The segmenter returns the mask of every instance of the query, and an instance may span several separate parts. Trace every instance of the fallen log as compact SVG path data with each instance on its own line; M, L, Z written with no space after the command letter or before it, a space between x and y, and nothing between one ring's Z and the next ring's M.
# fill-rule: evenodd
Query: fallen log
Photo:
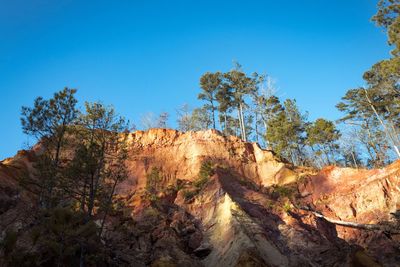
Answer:
M389 234L393 235L400 234L400 223L398 222L388 222L386 221L379 224L362 224L354 222L345 221L333 219L325 216L321 212L315 211L307 207L298 207L298 209L310 212L316 216L336 225L353 228L366 230L373 231L382 231Z

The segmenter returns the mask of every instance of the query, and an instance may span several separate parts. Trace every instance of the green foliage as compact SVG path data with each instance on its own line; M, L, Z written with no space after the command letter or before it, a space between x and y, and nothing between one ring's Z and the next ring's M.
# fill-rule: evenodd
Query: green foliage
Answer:
M151 171L145 176L147 177L146 184L146 189L148 192L153 194L157 192L159 187L159 184L162 180L162 174L159 168L155 167L152 167Z
M46 100L41 97L36 98L33 107L22 107L21 117L21 121L23 132L28 135L33 136L39 140L43 146L45 150L42 154L42 160L46 160L45 164L38 164L36 168L38 175L42 179L42 183L36 183L31 179L25 179L26 184L37 184L35 189L40 196L42 206L49 206L53 204L54 193L54 189L57 185L58 181L56 171L60 164L62 155L62 151L67 144L66 139L66 133L76 121L78 114L76 107L77 101L75 97L76 89L63 88L63 90L55 93L52 98Z
M15 232L8 232L2 242L2 246L4 253L7 257L7 265L12 266L79 266L80 245L84 243L87 248L87 265L102 266L104 261L106 260L102 245L98 236L98 229L93 221L85 222L83 215L69 208L56 208L44 211L38 214L38 218L40 218L30 231L32 241L32 245L35 249L23 247L16 247L17 236Z
M24 132L39 138L43 146L44 152L37 157L35 179L22 179L21 183L38 195L40 211L34 225L29 229L33 246L30 253L20 248L19 255L25 255L21 258L32 260L29 264L14 253L9 261L15 265L78 266L81 257L86 265L101 266L105 256L100 238L106 216L112 208L112 201L117 184L127 177L125 162L128 156L127 147L127 124L124 119L116 114L114 109L101 103L85 103L85 112L79 112L75 107L77 102L74 96L76 90L65 89L55 94L51 100L36 99L33 108L23 107L21 120ZM98 227L94 222L94 214L101 218L102 225ZM69 204L75 208L66 208Z
M65 88L63 90L55 93L52 99L46 100L41 97L35 99L33 108L22 106L21 122L24 133L40 138L47 137L45 138L61 137L64 133L66 129L66 126L70 125L76 118L78 113L75 107L77 102L74 96L77 90L73 89Z
M183 189L184 185L184 181L180 179L177 179L176 181L175 188L174 188L176 192L181 191L179 190Z
M245 100L257 92L257 87L261 81L260 77L255 73L251 75L247 75L242 69L240 64L236 63L234 69L225 73L218 72L212 73L208 72L202 75L200 79L200 86L202 90L198 97L201 100L207 101L206 103L201 109L204 115L210 118L210 120L214 129L216 128L216 117L218 118L221 129L226 135L240 135L245 141L252 130L252 123L253 115L249 113L246 115L246 111L249 107ZM237 111L237 117L233 116L232 111ZM215 114L218 110L219 116Z
M201 165L200 167L199 174L198 176L200 180L207 179L214 174L214 166L212 162L210 161L204 161Z
M203 100L209 102L203 108L210 111L211 115L211 119L212 125L215 130L216 126L215 113L216 109L215 102L217 100L216 96L219 90L220 90L222 79L222 75L220 72L212 73L208 72L204 74L203 74L201 78L200 79L200 86L202 90L202 92L198 95L198 99ZM205 112L201 113L204 114L208 114Z
M366 71L363 76L367 86L357 88L349 89L343 97L337 108L345 114L340 120L353 125L356 133L357 133L360 145L368 156L366 160L369 166L374 167L380 167L386 164L392 160L390 156L391 152L388 148L391 147L397 158L400 158L400 141L399 137L400 115L400 89L399 85L400 73L400 9L400 0L380 0L378 4L378 10L372 19L376 24L386 30L388 37L388 42L394 49L391 51L392 57L378 62L372 66L370 70ZM353 150L351 155L356 166L358 160Z
M331 121L326 120L322 118L319 118L312 124L307 127L307 140L310 145L322 144L322 145L326 144L330 144L338 140L340 136L340 132L336 129L335 124Z
M183 194L185 201L189 201L190 200L199 193L199 190L185 190L184 189Z
M378 12L374 15L372 19L378 26L382 27L387 30L388 37L388 41L389 45L393 45L394 47L392 53L395 57L400 55L400 38L399 34L400 30L400 0L380 0L378 4Z
M335 152L338 148L337 142L341 135L339 131L333 122L320 118L314 122L308 125L306 129L307 134L307 138L306 142L314 151L314 146L319 150L315 153L324 152L326 156L327 162L329 165L331 162L331 157L335 163L336 162L335 157ZM331 156L330 158L328 155L329 153Z
M93 221L85 222L84 215L68 208L57 208L44 213L43 216L44 220L37 227L41 234L37 242L43 254L40 255L41 261L55 265L61 262L64 266L77 264L78 260L77 255L79 255L81 248L80 244L84 244L87 248L87 256L96 255L100 260L102 253L102 247L97 234L98 229Z
M287 213L291 210L291 206L290 202L286 201L283 206L283 210Z
M194 186L199 189L201 190L209 180L209 179L214 173L214 166L212 162L210 161L205 161L201 164L199 172L198 177L194 182Z
M293 164L300 165L304 164L305 160L305 157L303 153L303 149L305 144L305 137L306 115L301 114L296 104L296 100L287 99L282 107L277 97L273 97L267 101L271 101L270 109L278 112L269 118L267 125L266 139L274 151L280 156L290 160Z
M205 186L209 181L211 176L214 174L214 165L211 161L205 160L201 165L199 170L198 177L193 183L193 184L195 188L193 189L185 189L183 192L184 197L186 201L190 200L191 199L199 193Z
M278 197L285 198L290 198L295 194L295 190L291 187L285 186L283 186L276 185L272 187L272 193L278 195Z

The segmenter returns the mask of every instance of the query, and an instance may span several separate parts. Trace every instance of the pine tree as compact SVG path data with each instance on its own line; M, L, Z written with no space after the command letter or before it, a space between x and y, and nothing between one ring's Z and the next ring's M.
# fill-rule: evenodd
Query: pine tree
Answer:
M96 205L103 209L104 213L100 231L100 236L104 225L104 221L108 212L116 186L121 181L127 176L126 168L124 163L127 157L126 143L127 141L128 126L124 119L115 114L115 110L100 103L91 103L85 102L85 111L79 119L79 126L77 133L80 143L74 158L72 162L79 163L71 165L78 169L71 169L72 173L77 173L79 180L74 181L79 185L78 189L80 200L80 206L81 210L84 214L84 224L88 223L93 220L94 212ZM80 265L84 267L86 260L87 243L81 242L81 252Z
M198 95L198 99L203 100L208 102L208 104L204 107L211 111L211 114L212 126L215 130L216 128L216 123L215 112L217 109L216 104L217 98L216 96L221 87L222 79L222 75L220 72L212 73L208 72L204 74L203 74L200 79L200 86L202 90L202 92Z
M349 90L337 106L339 110L345 112L346 116L342 118L342 121L352 121L353 124L362 125L364 131L372 132L373 131L381 135L382 131L398 158L400 158L400 139L399 134L400 118L400 89L399 85L400 73L400 39L399 35L400 31L400 4L399 0L380 0L378 4L378 10L376 14L372 19L379 26L384 28L387 32L389 45L393 45L394 48L391 53L393 57L389 59L381 61L372 66L370 70L365 73L363 77L367 86ZM375 145L367 149L376 148ZM354 123L354 119L359 120Z
M244 112L247 106L245 100L246 97L252 95L256 91L257 85L257 75L253 75L253 77L249 77L241 70L241 66L237 64L236 68L227 73L224 74L224 83L227 88L226 90L232 92L232 102L231 106L236 107L239 124L240 127L241 137L244 141L247 141L247 137Z
M221 87L219 89L216 94L216 99L218 103L218 107L217 108L219 115L219 123L224 134L227 135L233 134L233 132L234 132L230 126L229 119L229 114L231 111L233 107L232 108L233 99L232 88L227 85L228 84L223 83Z
M297 107L295 100L287 99L283 106L277 97L273 96L266 100L270 102L269 108L274 112L272 117L270 117L267 123L266 139L268 143L277 154L289 160L294 164L299 165L305 165L305 155L303 151L305 135L306 116L301 114Z
M336 164L337 162L335 158L335 151L339 148L337 142L340 137L340 132L336 128L335 124L331 121L326 120L322 118L318 118L314 123L308 125L306 129L307 134L307 138L306 140L307 144L311 147L314 152L316 148L317 149L316 153L321 152L325 155L328 164L334 163Z
M58 176L62 153L67 143L67 135L68 131L75 122L78 114L76 107L77 101L75 97L76 89L63 88L63 90L55 93L52 98L46 100L41 97L36 98L33 107L22 107L21 120L22 128L24 133L33 136L39 140L45 152L40 156L36 166L37 174L41 181L35 181L28 179L24 182L34 183L39 187L40 203L42 207L48 207L52 205L53 191L57 184L58 180Z

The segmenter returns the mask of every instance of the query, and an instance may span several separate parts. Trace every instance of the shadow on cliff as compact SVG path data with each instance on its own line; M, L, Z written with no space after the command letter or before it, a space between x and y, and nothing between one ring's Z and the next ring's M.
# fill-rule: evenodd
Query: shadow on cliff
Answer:
M219 181L223 190L228 193L232 200L237 203L244 212L256 223L263 229L265 238L273 243L279 250L283 254L290 258L291 254L298 253L292 249L288 243L293 241L290 236L283 236L281 226L288 224L282 218L282 213L277 212L263 203L269 203L275 206L284 206L283 200L275 199L263 191L259 186L232 170L217 168L214 178ZM302 233L305 240L301 240L301 243L314 242L324 246L326 248L317 251L312 247L305 246L301 248L303 253L308 254L313 254L317 257L322 257L320 262L316 261L314 262L325 266L329 266L328 261L321 256L328 255L332 258L332 262L343 264L349 254L353 251L349 244L338 236L335 225L321 218L314 218L315 224L309 224L304 222L303 217L307 215L294 209L285 212L296 222L289 226ZM243 180L248 181L243 184Z

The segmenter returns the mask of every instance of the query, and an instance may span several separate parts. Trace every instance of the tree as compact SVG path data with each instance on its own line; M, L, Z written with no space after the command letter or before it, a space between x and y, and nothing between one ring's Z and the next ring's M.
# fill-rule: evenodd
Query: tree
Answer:
M271 110L275 111L274 115L270 118L267 123L266 140L273 150L279 155L289 160L294 164L301 165L305 164L305 156L303 152L305 134L306 116L301 114L297 107L295 100L287 99L283 106L277 97L273 96L268 99Z
M209 109L211 111L212 117L211 115L212 125L214 129L216 129L216 125L215 112L217 108L216 109L215 103L217 99L216 95L220 89L222 81L222 75L220 72L212 73L208 72L204 74L203 74L201 78L200 79L200 86L203 91L198 95L198 99L203 100L208 102L209 104L205 105L205 108Z
M181 108L177 110L178 116L178 129L181 131L196 131L209 129L212 125L212 121L210 115L210 111L207 107L197 108L192 111L190 110L189 106L186 104L181 107Z
M301 113L298 107L295 99L285 99L284 105L287 121L287 130L288 138L290 141L290 149L292 150L291 154L294 159L293 162L299 165L305 165L305 156L303 150L305 143L305 132L307 116L306 114L301 114Z
M72 178L79 178L72 181L79 187L74 190L80 193L75 197L80 197L80 205L81 210L84 214L84 224L88 223L93 220L94 212L96 205L103 208L104 213L100 231L100 236L102 231L107 213L117 184L127 176L127 171L124 163L127 157L126 143L127 141L128 125L123 118L116 115L115 110L100 103L91 103L85 102L85 111L79 119L79 126L77 133L80 143L77 149L69 171ZM86 242L81 243L81 252L80 265L85 266ZM77 177L73 175L78 173Z
M229 118L229 114L232 108L233 97L232 92L232 88L231 88L224 83L223 83L221 87L219 89L216 94L216 99L218 103L219 104L217 108L219 115L219 123L223 132L225 135L232 134L234 131L230 127Z
M167 124L169 116L170 115L166 112L161 112L157 117L153 114L155 113L148 112L141 117L141 123L143 127L143 129L147 130L153 128L167 128Z
M245 125L244 110L246 106L245 100L246 96L252 95L256 90L257 83L257 79L258 75L254 74L252 78L248 76L241 70L241 65L237 64L235 69L234 69L229 72L224 74L224 86L228 88L224 89L232 93L232 106L236 107L238 116L239 123L241 134L241 136L244 141L247 141L246 127Z
M161 112L159 116L158 115L157 126L159 128L167 128L168 126L167 127L169 116L170 115L166 112Z
M76 90L66 89L57 93L49 101L38 97L33 108L24 107L21 120L24 132L39 138L43 149L35 164L36 174L34 178L29 181L40 189L37 193L42 204L37 217L30 227L39 233L33 242L32 249L38 253L43 249L49 252L45 255L36 255L44 264L57 266L72 265L98 265L92 259L101 255L102 249L101 236L107 216L112 207L113 198L117 185L128 175L125 163L128 156L127 144L128 130L128 125L122 117L117 116L113 108L99 103L85 103L85 112L81 113L75 108L77 102L74 96ZM100 219L100 226L96 225L94 221L95 215ZM28 251L26 257L31 257L32 252ZM80 250L80 258L75 257Z
M380 27L382 27L387 31L388 39L388 44L395 46L391 53L395 56L400 56L400 16L399 18L400 11L400 0L380 0L378 4L378 9L377 13L373 16L372 20Z
M353 130L353 132L349 131L351 132L344 133L339 140L339 149L341 154L343 158L342 160L343 162L342 166L349 167L358 168L362 166L364 166L364 164L362 160L362 155L361 148L360 148L358 140L357 135Z
M328 164L331 164L332 162L336 163L335 152L338 148L337 140L338 141L340 137L340 132L336 128L335 124L331 121L326 120L321 117L311 124L307 126L306 130L307 134L307 138L306 142L312 149L314 152L315 147L325 155Z
M41 206L49 206L53 195L53 190L56 185L57 179L57 173L60 163L61 152L66 143L66 137L67 131L74 123L78 114L76 107L77 101L75 97L76 89L65 88L54 94L52 98L46 100L41 97L36 98L33 107L22 107L21 120L22 128L24 133L33 136L39 140L45 150L37 164L37 176L42 177L40 184L36 183L40 188L40 198Z
M209 114L209 110L208 108L203 106L204 107L199 108L195 108L192 112L191 116L192 126L193 130L197 131L202 130L206 130L213 126L213 122L214 123L210 118Z
M177 110L177 116L178 130L186 132L186 131L190 131L194 129L193 128L191 114L189 105L185 104L183 106L178 109Z
M397 110L395 101L391 102L389 100L385 101L385 98L376 87L372 87L368 88L360 88L348 90L345 96L342 97L342 101L336 107L341 111L345 113L346 115L338 121L346 122L350 121L352 124L361 125L369 131L382 131L386 137L388 142L390 142L398 157L400 157L399 144L400 144L397 130L392 121L392 118L397 114L390 111L391 110ZM390 104L393 108L388 108Z
M379 132L383 132L387 140L391 145L398 158L400 158L400 141L398 129L400 125L400 90L399 86L400 72L400 34L400 19L399 15L400 11L400 4L399 0L380 0L378 4L378 10L372 19L377 25L384 28L387 32L389 45L395 46L391 53L393 57L374 64L370 70L364 73L363 77L366 82L366 86L354 89L350 89L342 99L342 102L337 105L338 109L346 113L345 117L340 120L347 121L358 119L357 125L363 125L363 129L369 132L374 131L381 135Z
M262 86L258 86L257 89L252 96L253 100L253 111L255 119L255 129L256 141L260 144L259 135L265 139L264 133L266 132L268 118L273 116L271 109L269 105L274 103L270 103L271 97L274 97L275 93L275 88L274 88L272 79L269 77L262 76L259 77L259 84ZM266 81L266 86L264 89L264 84ZM264 131L259 130L263 128Z

